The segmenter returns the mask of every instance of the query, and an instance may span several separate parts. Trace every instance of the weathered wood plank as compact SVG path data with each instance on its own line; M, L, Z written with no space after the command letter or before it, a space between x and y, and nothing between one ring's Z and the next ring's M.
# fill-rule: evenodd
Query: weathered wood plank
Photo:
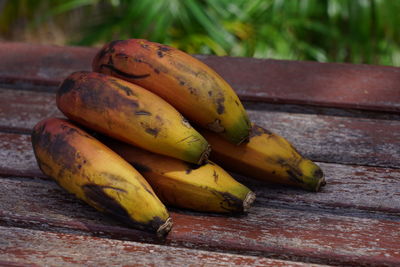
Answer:
M281 103L304 104L327 106L345 108L356 108L369 110L400 111L400 68L379 66L330 63L259 59L219 57L209 57L201 56L204 62L217 70L233 87L242 99L249 100Z
M34 264L40 266L140 266L311 266L305 263L277 260L259 257L239 255L165 246L139 243L86 236L38 231L11 227L0 227L0 254L3 260L11 262L20 266L23 264Z
M315 114L299 114L283 112L266 112L262 110L248 110L251 120L264 127L285 137L292 142L297 149L306 157L317 161L375 166L392 167L400 167L400 121L396 120L388 120L335 116Z
M309 193L298 189L279 186L266 185L245 177L239 177L239 181L247 185L255 191L258 198L266 200L267 205L272 205L273 202L285 203L290 206L299 206L303 205L307 208L315 207L331 209L333 208L338 209L338 213L347 214L356 214L358 210L377 212L392 213L400 216L400 169L393 169L373 167L344 165L323 163L317 163L324 170L326 177L327 185L321 189L321 193Z
M257 192L257 194L271 200L272 199L289 203L312 203L315 205L331 207L343 207L354 208L373 211L394 212L400 213L400 169L394 169L373 167L345 165L325 163L318 163L324 171L328 185L322 189L322 193L315 194L296 189L291 189L263 184L244 177L240 179L244 184L248 185ZM0 175L35 177L47 178L38 168L30 142L30 136L10 133L0 133Z
M47 117L58 116L59 118L62 114L57 108L55 103L55 94L51 93L40 93L28 91L21 91L9 89L0 89L0 128L4 128L17 131L26 132L30 132L34 125L39 121Z
M61 80L74 71L91 69L91 60L97 51L95 48L83 47L64 47L40 45L21 43L0 43L0 56L2 59L0 66L0 82L4 83L19 84L49 85L53 86L57 86Z
M392 115L387 118L377 115L378 118L367 118L356 116L348 116L343 111L340 115L326 114L312 114L308 108L308 113L300 113L301 109L291 108L298 112L288 112L283 108L271 110L271 105L264 105L256 104L247 106L249 115L253 121L272 131L280 134L292 142L302 154L315 161L388 167L400 167L400 130L400 117ZM29 132L36 123L44 118L52 116L64 117L56 107L54 94L39 92L19 91L0 89L0 131Z
M30 135L25 135L9 133L0 133L0 175L30 176L31 177L45 177L39 169L36 162L31 143Z
M242 58L207 56L196 57L209 65L224 77L233 87L242 99L281 103L291 103L378 110L400 112L400 68L379 66L327 63ZM0 82L7 83L29 83L47 85L56 85L67 75L71 72L79 70L90 70L91 61L98 48L76 47L66 47L46 46L18 43L1 43L0 48L0 56L2 60L0 67Z
M315 209L311 211L298 209L294 206L270 207L265 203L258 203L246 216L238 217L216 216L218 215L178 211L170 212L175 225L165 241L158 240L143 232L127 228L97 212L85 204L75 200L73 196L66 193L53 182L49 181L12 178L1 178L0 183L0 201L2 208L0 212L0 223L5 226L29 227L49 231L72 232L80 233L85 232L89 235L110 237L134 241L141 241L161 243L174 246L230 252L326 264L393 265L400 261L400 217L384 218L366 218L342 215L326 210Z
M23 263L23 264L15 262L16 261L6 261L0 260L0 266L13 267L38 267L40 266L35 264L29 263Z

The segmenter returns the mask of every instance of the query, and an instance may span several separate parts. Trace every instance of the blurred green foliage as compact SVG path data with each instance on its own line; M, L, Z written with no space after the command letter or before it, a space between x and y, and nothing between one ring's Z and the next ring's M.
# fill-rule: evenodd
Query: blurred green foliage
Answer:
M281 59L312 60L323 62L343 62L376 64L400 66L400 1L394 0L209 0L51 0L44 1L22 0L0 0L2 4L0 19L0 34L6 36L16 23L22 20L30 30L37 30L50 21L65 31L67 44L84 45L97 45L114 39L143 38L171 45L190 53L195 53Z

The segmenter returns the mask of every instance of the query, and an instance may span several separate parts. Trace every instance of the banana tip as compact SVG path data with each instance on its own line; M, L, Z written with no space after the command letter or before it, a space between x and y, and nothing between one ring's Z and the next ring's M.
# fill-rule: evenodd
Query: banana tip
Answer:
M165 223L160 226L157 231L157 236L159 237L163 237L169 233L172 228L173 224L172 219L169 217L165 222Z
M315 188L315 192L321 191L320 190L321 187L326 185L326 181L324 177L322 177L317 183Z
M254 192L250 191L246 196L243 202L243 210L244 212L248 212L256 198L256 196Z
M211 152L211 146L209 145L208 144L206 148L201 155L199 160L198 163L200 165L206 162L208 159Z

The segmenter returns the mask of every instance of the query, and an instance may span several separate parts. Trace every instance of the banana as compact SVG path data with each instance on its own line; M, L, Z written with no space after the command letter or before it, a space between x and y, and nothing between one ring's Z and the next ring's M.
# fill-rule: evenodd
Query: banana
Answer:
M62 187L98 210L112 215L131 226L141 229L156 232L160 235L164 235L169 232L172 226L172 222L166 209L144 178L129 164L114 152L82 130L65 120L56 118L50 118L40 121L34 128L32 134L32 144L39 167L45 174L53 178Z
M323 173L319 166L308 159L303 158L295 148L284 138L263 128L253 124L250 137L249 142L238 146L235 146L227 142L214 133L207 131L201 131L202 135L208 140L212 147L210 158L217 163L227 169L246 176L271 183L291 185L312 191L319 191L321 185L325 185L325 181Z
M141 39L131 39L120 41L113 41L103 47L94 58L92 66L94 71L100 72L118 77L139 85L155 93L171 104L186 117L197 124L219 134L232 143L238 144L248 139L251 126L246 112L237 95L226 81L208 66L191 56L177 49L171 47Z
M245 186L239 183L220 167L210 161L200 166L184 162L173 158L155 154L127 144L113 140L107 139L100 139L109 147L134 166L145 178L150 184L159 197L165 204L177 207L206 212L237 213L247 212L251 205L255 199L255 194Z
M210 148L207 142L188 122L175 108L156 95L138 86L117 78L98 73L81 71L72 74L64 80L57 93L57 106L68 118L92 129L121 140L138 146L150 151L173 157L196 164L202 163L208 156Z

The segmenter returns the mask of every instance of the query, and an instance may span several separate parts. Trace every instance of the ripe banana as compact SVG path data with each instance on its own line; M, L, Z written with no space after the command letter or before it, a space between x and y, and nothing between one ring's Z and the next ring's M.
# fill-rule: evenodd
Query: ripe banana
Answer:
M68 118L97 131L154 152L166 155L197 164L207 159L210 148L207 142L182 116L178 111L165 101L156 95L138 86L117 78L98 73L81 71L72 74L64 80L57 93L57 106Z
M318 191L321 185L326 184L322 170L314 163L310 160L303 158L299 153L285 138L253 124L250 137L249 142L238 146L235 146L227 142L215 134L208 131L201 132L211 145L213 149L210 156L211 159L225 168L246 176L254 178L271 183L284 184L300 187L312 191Z
M161 200L168 205L200 211L206 212L239 213L248 211L255 198L255 194L245 186L239 183L220 167L210 161L200 166L188 163L172 158L156 154L113 140L108 139L102 140L103 142L130 163L145 177Z
M41 121L34 127L32 135L32 144L39 167L47 175L55 179L60 186L100 211L110 214L133 227L156 232L160 235L168 233L172 226L172 222L166 209L144 178L129 164L114 152L82 130L65 120L56 118L50 118Z
M122 41L114 41L104 46L94 59L92 64L93 70L118 77L139 85L158 95L170 103L186 117L197 124L219 134L232 143L238 144L248 139L251 126L246 112L235 92L226 81L208 66L189 55L177 49L160 44L140 39L130 39Z

